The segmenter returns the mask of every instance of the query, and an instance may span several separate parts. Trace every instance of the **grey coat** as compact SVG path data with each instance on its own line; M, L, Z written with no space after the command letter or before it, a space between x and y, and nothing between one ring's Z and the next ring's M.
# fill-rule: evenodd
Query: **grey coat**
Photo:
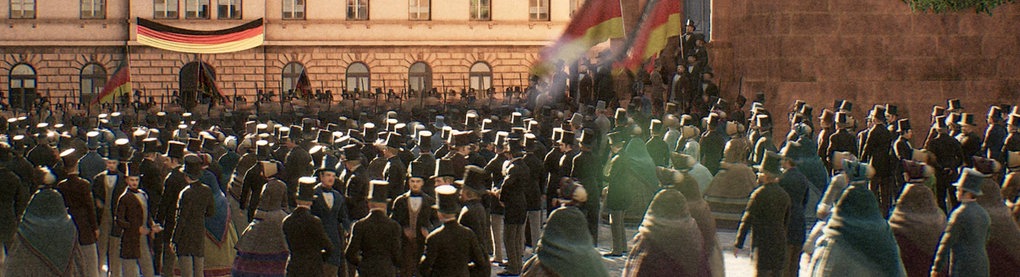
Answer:
M990 218L986 210L977 203L972 201L961 203L959 207L952 213L938 249L932 271L948 273L952 276L990 276L989 261L986 248L989 237Z

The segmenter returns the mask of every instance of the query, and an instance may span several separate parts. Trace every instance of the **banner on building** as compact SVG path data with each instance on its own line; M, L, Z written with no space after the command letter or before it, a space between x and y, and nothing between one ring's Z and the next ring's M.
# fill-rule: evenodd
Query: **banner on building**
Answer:
M137 24L136 31L136 39L141 44L161 49L178 52L205 54L227 53L245 50L260 46L264 43L264 23L262 18L231 28L211 31L191 30L174 27L141 18L136 18Z

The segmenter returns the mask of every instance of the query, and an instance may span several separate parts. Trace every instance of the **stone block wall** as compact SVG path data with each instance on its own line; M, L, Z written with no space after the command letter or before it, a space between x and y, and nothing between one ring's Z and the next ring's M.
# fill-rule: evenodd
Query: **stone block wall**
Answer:
M932 105L945 105L946 98L961 98L967 112L976 113L981 125L989 104L1020 104L1020 43L1020 33L1016 32L1020 17L1020 5L1008 4L996 9L992 16L971 11L944 14L914 13L903 1L883 0L843 1L839 0L788 0L760 1L716 0L713 4L713 40L710 53L724 95L733 99L739 92L750 98L757 91L765 92L769 109L778 114L784 114L795 99L805 100L815 107L815 117L824 108L831 108L834 99L846 99L855 102L854 115L861 120L874 104L894 104L899 106L903 117L910 117L915 128L927 128ZM788 129L787 123L778 123L779 135ZM917 145L924 141L917 135L913 142Z

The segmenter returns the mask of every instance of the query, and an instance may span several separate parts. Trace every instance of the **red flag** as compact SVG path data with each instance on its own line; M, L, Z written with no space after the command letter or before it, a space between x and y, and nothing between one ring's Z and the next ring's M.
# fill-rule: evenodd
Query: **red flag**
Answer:
M540 54L539 63L533 68L533 72L540 75L547 73L559 61L570 63L581 57L588 49L597 44L612 38L620 38L624 36L623 21L620 0L588 0L576 11L575 15L560 38L552 45L544 49Z
M643 62L652 58L659 54L666 46L670 37L681 35L682 29L681 15L682 13L681 0L652 0L645 5L647 5L639 25L633 38L633 42L627 59L623 62L623 66L634 71L641 67Z
M100 103L109 103L113 102L115 98L129 93L132 89L130 79L130 67L127 61L125 59L114 72L111 78L104 84L103 89L91 102L90 105L94 105Z

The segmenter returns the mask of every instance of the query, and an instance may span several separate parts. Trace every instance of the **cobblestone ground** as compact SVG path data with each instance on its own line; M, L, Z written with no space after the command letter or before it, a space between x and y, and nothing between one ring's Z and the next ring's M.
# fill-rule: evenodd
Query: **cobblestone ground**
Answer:
M734 258L732 243L735 239L736 235L736 231L720 230L717 234L723 253L726 276L754 276L754 266L752 261L749 257L747 251L742 251L739 257ZM603 261L610 271L610 276L620 276L626 261L626 257L621 257L617 258L603 258ZM609 252L611 249L611 238L609 226L605 224L601 224L599 234L599 245L598 250L601 252ZM810 276L809 266L809 256L802 256L800 272L800 276ZM638 231L636 226L628 226L626 229L629 239ZM492 272L493 276L502 270L499 266L492 266ZM530 247L526 252L530 254ZM746 242L749 246L750 241Z

